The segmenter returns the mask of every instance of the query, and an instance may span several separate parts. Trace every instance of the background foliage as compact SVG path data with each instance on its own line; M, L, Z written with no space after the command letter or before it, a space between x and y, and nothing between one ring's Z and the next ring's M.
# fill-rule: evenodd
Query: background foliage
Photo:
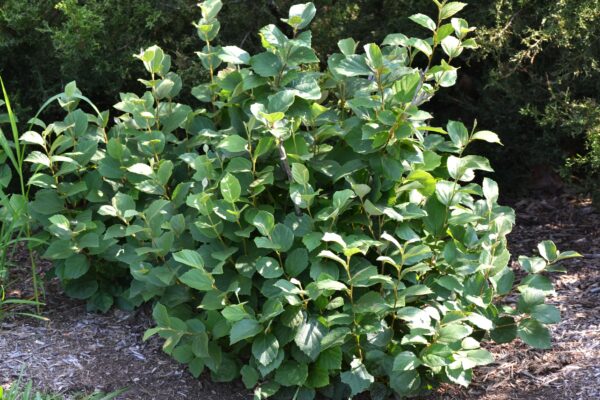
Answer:
M495 0L472 3L463 15L478 28L478 40L483 48L462 63L461 80L453 91L438 97L433 105L441 120L450 114L470 123L475 117L483 125L498 132L505 143L505 148L493 150L490 155L500 170L500 179L525 189L519 182L539 179L531 170L562 169L564 176L588 189L593 189L600 170L599 108L600 0L564 0L553 2L537 0ZM93 93L100 108L107 108L115 102L114 94L140 87L133 78L142 72L130 57L140 49L155 43L172 53L174 68L191 88L204 77L195 54L192 22L199 16L195 0L158 1L78 0L5 0L0 9L0 54L11 56L0 58L0 72L8 82L18 110L37 109L42 100L57 92L70 80L75 80L85 93ZM382 40L386 32L399 31L414 34L416 29L406 17L416 12L433 12L433 5L415 0L322 0L315 2L320 11L315 26L315 49L321 58L335 51L335 44L340 37L361 37L365 42ZM223 41L241 46L251 51L260 48L260 40L254 32L257 28L285 15L292 1L287 0L225 1L222 20L230 29L223 33Z

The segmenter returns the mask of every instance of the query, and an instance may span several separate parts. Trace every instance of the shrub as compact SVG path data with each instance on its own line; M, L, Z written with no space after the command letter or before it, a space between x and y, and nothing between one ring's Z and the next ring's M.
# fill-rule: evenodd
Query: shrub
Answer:
M343 38L321 72L308 27L317 10L312 3L293 5L285 21L293 34L289 37L273 24L259 30L264 50L252 55L238 47L218 45L220 0L201 2L202 19L196 25L204 48L198 54L211 80L192 89L204 109L175 102L183 82L170 68L172 59L155 45L136 55L148 71L144 94L122 93L115 118L97 110L72 82L55 98L66 112L65 119L47 125L36 117L20 141L37 147L27 157L35 171L29 183L38 189L29 207L31 216L43 229L40 238L49 241L44 256L54 261L54 270L70 296L88 300L89 309L105 311L116 301L125 308L156 300L153 315L157 325L144 336L161 335L165 351L187 366L196 377L207 368L216 382L239 378L260 398L312 399L318 391L329 398L345 398L369 390L373 398L384 398L392 392L406 396L444 381L468 385L474 367L492 362L492 356L480 346L483 341L508 342L518 336L533 347L546 348L551 344L547 324L558 322L559 310L543 301L554 290L546 273L559 270L557 262L577 255L571 252L559 253L550 241L539 245L540 256L519 258L526 275L516 286L520 296L516 308L502 301L515 286L505 239L515 222L512 209L497 204L498 186L490 179L475 183L476 171L492 171L486 158L466 153L468 145L477 141L499 143L497 134L451 120L445 128L430 125L432 115L421 108L441 89L455 85L458 70L450 64L465 50L476 47L466 20L454 17L465 5L457 2L438 2L436 19L418 13L410 18L430 34L424 39L391 33L380 45L368 43L357 53L357 41Z

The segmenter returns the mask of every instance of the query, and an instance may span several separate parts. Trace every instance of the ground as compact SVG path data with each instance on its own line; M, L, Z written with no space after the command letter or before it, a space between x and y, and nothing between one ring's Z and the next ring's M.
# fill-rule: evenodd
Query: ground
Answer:
M431 400L462 399L504 400L522 399L527 400L600 399L600 214L592 208L589 200L569 195L523 199L513 204L517 212L517 225L510 237L512 254L531 254L540 240L551 239L562 249L576 250L587 256L582 259L572 260L567 264L568 274L556 276L557 295L551 299L561 310L563 322L553 327L553 349L544 351L530 349L519 341L506 345L489 347L496 359L496 363L476 369L473 385L469 388L443 387L426 398ZM48 322L19 317L6 319L0 322L0 385L9 383L22 373L41 389L66 394L96 391L110 391L128 386L130 391L118 398L135 400L172 399L232 400L251 398L241 383L225 384L212 383L207 375L195 380L181 365L162 353L158 339L142 342L142 334L152 323L147 306L131 314L114 310L105 315L86 313L84 304L64 297L55 281L47 285L47 305L44 314Z

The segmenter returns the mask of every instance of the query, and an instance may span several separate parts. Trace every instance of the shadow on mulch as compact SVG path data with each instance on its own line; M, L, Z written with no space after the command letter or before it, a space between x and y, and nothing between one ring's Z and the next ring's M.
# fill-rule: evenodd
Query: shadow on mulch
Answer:
M518 399L527 400L600 399L600 216L586 199L564 196L524 199L513 204L517 212L517 227L509 237L513 255L532 254L539 240L551 239L563 250L576 250L588 256L583 259L572 260L566 265L569 273L555 277L557 293L550 301L561 309L563 321L552 328L554 348L544 351L531 349L519 341L507 345L489 346L496 359L494 364L476 369L473 384L467 389L445 386L425 398L431 400L461 399L508 400ZM149 307L143 307L132 314L114 310L104 315L86 313L84 304L65 297L55 281L47 284L47 323L21 317L0 322L0 386L16 379L22 370L41 389L66 394L97 391L110 391L129 386L129 392L118 398L131 400L176 399L231 400L252 398L241 383L225 384L213 383L207 375L195 380L185 368L163 353L158 339L141 342L142 335L152 324ZM24 267L18 269L16 282L27 286L27 259L16 258ZM26 296L18 290L15 295Z

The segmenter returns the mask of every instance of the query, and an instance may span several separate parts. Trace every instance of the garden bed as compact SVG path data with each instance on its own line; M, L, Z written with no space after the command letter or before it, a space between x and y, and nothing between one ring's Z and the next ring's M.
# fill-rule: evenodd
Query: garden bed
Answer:
M132 313L112 310L105 315L86 313L84 303L64 297L55 281L47 285L47 304L44 314L50 322L42 322L28 318L11 318L0 322L0 384L5 385L16 379L22 371L38 388L64 394L90 392L96 389L110 391L124 387L131 388L121 399L245 399L251 397L241 384L214 384L207 374L196 380L180 364L161 352L159 339L142 342L141 338L145 330L152 325L149 306ZM541 239L552 239L560 249L576 250L589 257L568 261L566 274L556 277L557 294L551 301L561 309L562 322L553 327L553 349L546 351L534 350L518 341L507 345L490 347L497 360L494 364L476 369L473 386L464 390L444 386L430 399L485 399L489 400L512 399L600 399L600 214L592 208L588 200L568 195L520 200L514 204L518 215L516 229L510 236L512 254L530 254ZM21 291L13 284L14 295L26 296L27 279L20 279ZM22 257L23 276L27 273L26 257Z

